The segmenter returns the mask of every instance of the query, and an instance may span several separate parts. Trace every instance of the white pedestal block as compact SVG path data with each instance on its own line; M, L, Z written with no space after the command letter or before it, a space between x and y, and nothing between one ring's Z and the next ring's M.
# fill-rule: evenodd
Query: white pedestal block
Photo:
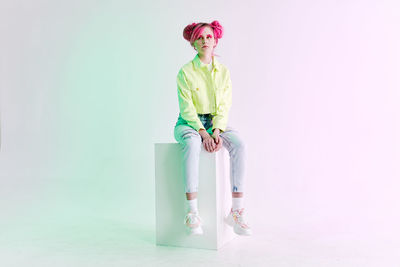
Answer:
M182 160L182 149L180 143L155 143L155 186L156 192L155 196L156 210L156 245L163 245L211 249L218 249L236 236L231 227L224 222L224 217L229 213L232 202L232 197L230 181L229 154L227 150L223 147L216 153L208 153L203 146L200 153L199 172L198 205L199 214L202 219L203 235L197 236L198 235L190 236L185 233L185 226L183 222L186 214L185 205L186 197L184 187L184 182Z

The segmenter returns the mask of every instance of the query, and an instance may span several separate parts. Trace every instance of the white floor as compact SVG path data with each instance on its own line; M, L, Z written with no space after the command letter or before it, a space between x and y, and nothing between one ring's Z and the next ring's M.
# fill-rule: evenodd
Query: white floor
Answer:
M155 245L155 234L151 227L134 227L133 225L107 221L97 221L93 223L48 223L21 222L2 226L0 234L0 266L4 267L15 266L44 267L48 266L55 267L71 266L75 267L86 266L122 266L238 266L309 267L319 266L328 267L396 267L400 266L400 243L396 239L359 236L345 234L332 236L316 235L310 232L270 226L259 229L253 227L254 235L250 237L238 237L217 251L211 250L182 248Z

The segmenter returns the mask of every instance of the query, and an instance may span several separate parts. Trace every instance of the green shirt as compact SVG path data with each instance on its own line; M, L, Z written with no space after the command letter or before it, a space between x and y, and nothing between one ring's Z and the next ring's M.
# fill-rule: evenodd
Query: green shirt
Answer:
M229 111L232 104L232 84L229 71L227 67L219 62L213 55L212 60L212 69L209 71L206 64L202 63L197 53L194 59L184 65L179 71L177 77L177 86L179 105L181 117L193 128L197 131L201 129L206 129L196 114L204 114L211 113L213 116L213 125L212 129L219 128L222 132L226 130L228 119Z

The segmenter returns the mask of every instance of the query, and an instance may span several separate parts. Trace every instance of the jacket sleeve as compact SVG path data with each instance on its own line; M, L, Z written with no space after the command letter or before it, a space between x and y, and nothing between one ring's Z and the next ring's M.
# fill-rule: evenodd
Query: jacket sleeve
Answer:
M213 129L218 128L223 132L226 130L228 119L229 112L232 105L232 84L229 70L227 70L227 76L224 88L223 89L220 93L218 99L219 97L218 104L216 114L213 118Z
M197 114L197 112L192 100L192 94L191 90L188 85L185 73L181 69L177 76L177 86L179 105L181 117L193 128L197 131L201 129L205 129Z

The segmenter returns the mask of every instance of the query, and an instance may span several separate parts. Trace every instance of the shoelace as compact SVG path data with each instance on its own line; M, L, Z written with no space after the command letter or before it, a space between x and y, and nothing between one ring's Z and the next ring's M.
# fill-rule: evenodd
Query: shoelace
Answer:
M189 212L185 217L184 220L184 224L186 224L190 227L197 227L197 225L201 222L201 218L198 215L198 213Z
M244 215L244 208L236 210L232 210L231 208L231 213L235 222L236 222L243 228L250 228L248 223L245 222Z

